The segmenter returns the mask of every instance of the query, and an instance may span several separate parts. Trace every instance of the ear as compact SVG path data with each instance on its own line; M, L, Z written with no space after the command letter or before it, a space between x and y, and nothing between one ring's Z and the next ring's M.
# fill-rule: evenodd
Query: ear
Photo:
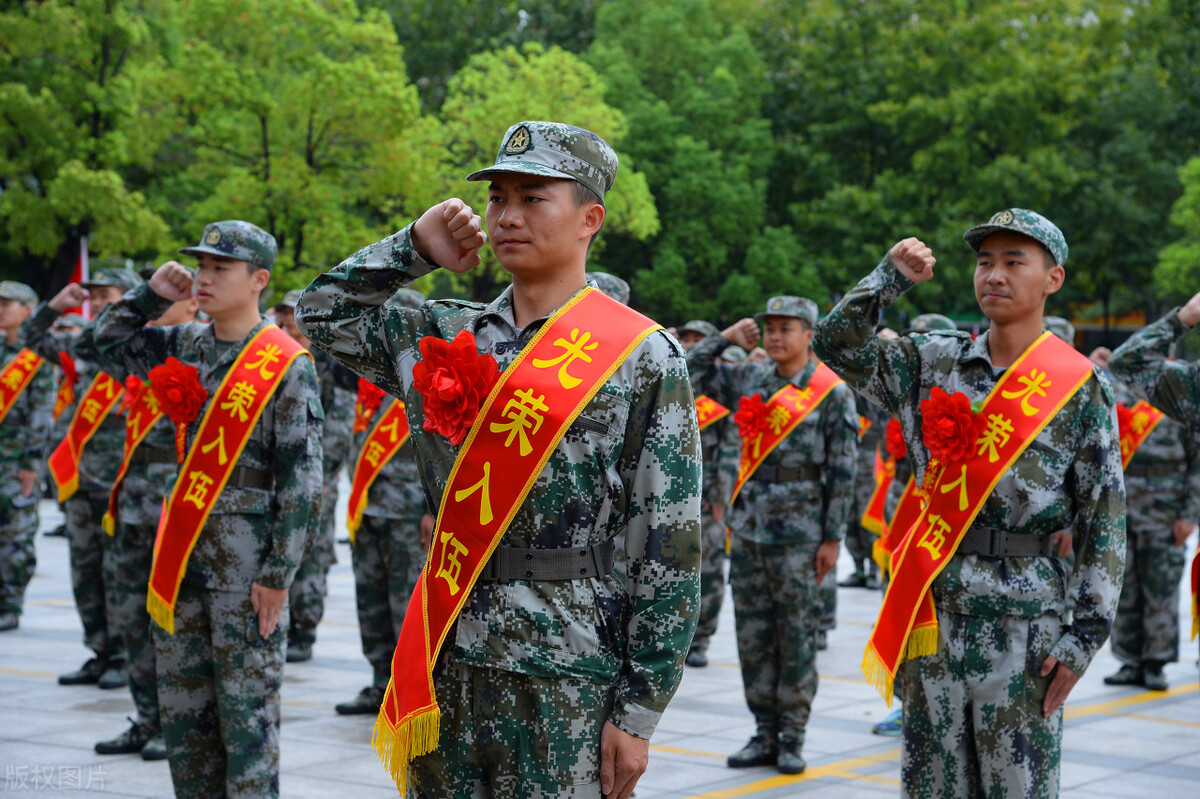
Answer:
M580 231L580 239L590 240L600 229L606 214L605 208L597 202L589 205L583 217L583 222Z
M256 269L251 276L251 281L252 288L261 293L269 283L271 278L271 271L264 269Z
M1048 269L1044 296L1048 296L1055 293L1062 288L1065 281L1065 270L1062 266L1055 265Z

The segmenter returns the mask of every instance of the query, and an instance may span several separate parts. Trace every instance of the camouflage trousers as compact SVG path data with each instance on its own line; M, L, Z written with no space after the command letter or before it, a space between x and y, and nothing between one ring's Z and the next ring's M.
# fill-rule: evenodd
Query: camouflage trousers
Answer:
M249 592L211 591L183 582L175 610L175 635L170 635L154 624L159 704L175 795L180 799L219 797L279 797L279 749L280 691L284 665L288 609L286 604L277 630L265 640L259 636L257 614L253 611Z
M1042 705L1051 677L1040 677L1040 668L1062 633L1062 620L1050 614L1031 619L1011 617L985 618L938 611L938 652L904 663L902 788L905 797L1014 799L1057 796L1059 785L1062 709L1048 719L1043 717Z
M375 686L386 686L390 677L392 659L410 598L426 559L426 552L421 545L418 520L400 520L364 515L362 525L355 535L351 550L356 589L356 603L363 653L372 667Z
M63 503L69 545L72 585L76 606L84 629L84 642L102 661L124 657L122 644L115 618L116 596L116 578L112 553L112 538L102 530L101 521L108 507L109 492L81 490Z
M544 797L599 797L600 738L603 725L610 714L613 700L611 686L573 678L545 678L443 661L435 680L435 689L442 712L438 750L412 760L409 773L409 797L448 799L540 799Z
M816 634L822 610L814 566L817 543L766 545L735 537L732 546L730 579L734 604L737 643L746 700L757 724L758 732L771 738L793 738L802 742L818 684L816 661Z
M335 513L338 493L337 486L326 486L322 502L320 526L316 541L303 559L289 590L289 604L291 608L291 620L288 632L288 642L294 645L311 645L315 643L317 627L324 615L328 572L337 561L335 549Z
M0 612L21 613L26 588L36 569L35 537L38 525L36 495L30 505L14 508L13 499L19 495L19 487L10 486L7 493L0 498Z
M877 536L862 526L861 519L875 490L874 467L874 449L870 449L868 457L861 449L858 462L852 503L845 538L845 545L853 560L856 573L869 574L878 574L879 569L872 556L872 548Z
M1138 665L1152 661L1160 664L1178 660L1180 631L1179 606L1180 581L1187 561L1185 546L1174 547L1171 525L1149 525L1129 513L1125 573L1111 639L1113 654L1124 663Z
M822 631L828 631L836 628L837 586L836 569L831 569L819 583L819 588L821 607L821 613L817 628Z
M726 525L724 521L717 522L712 519L710 506L705 502L705 510L702 516L701 592L699 618L691 646L706 652L711 637L716 633L720 611L723 603L726 583L726 563L728 559L726 552Z
M151 630L152 622L146 609L147 593L157 526L119 524L113 544L115 603L114 621L125 646L127 660L130 690L140 722L157 728L160 724L154 642Z

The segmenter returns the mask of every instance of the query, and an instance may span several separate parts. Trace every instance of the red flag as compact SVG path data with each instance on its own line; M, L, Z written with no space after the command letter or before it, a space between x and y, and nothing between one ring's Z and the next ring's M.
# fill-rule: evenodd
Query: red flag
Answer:
M89 278L89 264L86 237L80 237L80 252L69 282L79 284L86 282ZM67 308L63 313L78 313L90 320L90 304L85 300L83 307Z

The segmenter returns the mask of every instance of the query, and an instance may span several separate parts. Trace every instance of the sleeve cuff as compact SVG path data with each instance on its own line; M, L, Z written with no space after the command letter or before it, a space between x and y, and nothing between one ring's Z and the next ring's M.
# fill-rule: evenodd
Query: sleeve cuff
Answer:
M884 258L869 279L874 282L877 278L878 282L875 287L884 305L891 305L896 299L916 284L903 275L896 267L894 262L889 252Z
M173 303L154 292L147 282L136 287L126 296L133 306L148 319L154 319L162 315Z
M266 588L281 590L289 588L299 567L289 569L285 564L276 563L276 559L271 558L256 577L254 582Z
M1170 328L1173 335L1173 340L1179 340L1188 334L1192 329L1185 325L1179 317L1180 307L1176 307L1169 312L1165 318L1165 320Z
M1074 633L1068 630L1052 648L1050 654L1077 675L1082 676L1089 666L1094 654L1087 649Z
M618 699L608 720L624 732L639 738L650 739L660 719L662 714L633 703Z

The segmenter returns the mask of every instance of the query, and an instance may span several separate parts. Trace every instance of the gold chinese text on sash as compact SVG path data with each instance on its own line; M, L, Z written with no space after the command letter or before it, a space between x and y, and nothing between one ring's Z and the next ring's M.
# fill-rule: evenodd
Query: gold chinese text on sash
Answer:
M392 674L375 726L372 744L405 796L409 760L437 748L440 714L434 693L432 672L443 641L492 553L567 429L617 368L659 325L593 289L587 287L547 320L526 347L505 370L487 398L459 451L442 496L428 559L413 594L392 662Z
M355 540L357 530L361 526L363 514L368 502L368 493L371 486L384 467L403 446L410 436L404 402L393 400L384 414L380 417L365 440L355 464L349 501L347 523L351 543Z
M165 414L147 383L127 411L125 433L123 460L110 494L108 508L102 520L103 528L108 535L114 536L118 511L118 501L122 484L132 461L134 453L153 427Z
M731 411L705 394L695 398L695 406L700 431L704 429L728 415Z
M892 579L864 655L863 673L890 705L895 674L902 660L934 654L937 643L937 620L930 587L948 562L1000 479L1093 373L1091 362L1053 334L1046 332L1025 351L995 385L981 407L987 426L966 461L944 465L930 488L928 502L917 521L896 546L892 560Z
M74 495L79 485L79 462L85 447L112 409L116 406L124 391L123 386L112 377L99 371L80 400L64 438L52 453L48 461L49 471L58 489L58 501L62 502Z
M1129 417L1128 427L1120 429L1120 441L1122 457L1122 468L1127 468L1135 453L1147 439L1163 418L1165 414L1144 400L1140 400L1128 411Z
M805 388L800 389L789 383L774 394L766 404L765 424L755 435L743 439L742 451L737 480L730 499L731 506L741 489L767 457L798 425L814 411L835 387L844 382L824 363L818 365Z
M4 420L18 399L30 384L43 362L42 358L29 349L22 349L0 372L0 423Z
M873 425L872 421L864 415L859 414L857 418L858 422L857 434L860 439L866 434Z
M156 623L170 634L174 632L174 608L190 555L214 506L231 475L259 418L293 361L301 355L312 356L278 327L268 324L244 346L209 403L169 498L156 540L147 598L147 610Z

